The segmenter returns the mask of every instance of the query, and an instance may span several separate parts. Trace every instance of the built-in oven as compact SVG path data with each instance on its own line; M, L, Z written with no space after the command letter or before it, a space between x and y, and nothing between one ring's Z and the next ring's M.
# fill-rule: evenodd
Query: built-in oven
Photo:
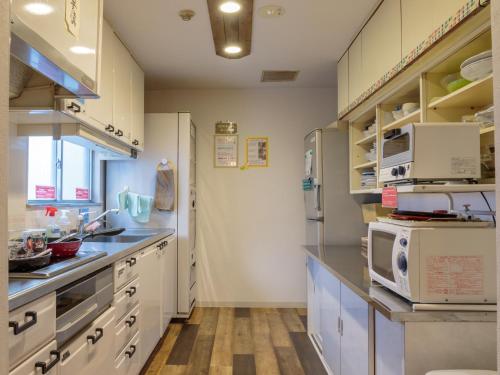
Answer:
M56 339L59 347L63 345L67 342L77 333L93 321L106 309L111 305L113 298L113 272L111 267L107 267L72 283L56 291Z

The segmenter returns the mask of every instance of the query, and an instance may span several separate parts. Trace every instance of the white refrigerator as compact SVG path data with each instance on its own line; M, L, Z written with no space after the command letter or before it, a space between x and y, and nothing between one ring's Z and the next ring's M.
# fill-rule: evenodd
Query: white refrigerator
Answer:
M363 223L361 206L349 192L349 159L348 132L336 129L316 129L306 135L304 142L304 158L305 164L304 177L302 182L303 186L306 218L305 222L306 232L306 245L360 245L362 236L367 236L367 226Z
M106 200L108 208L116 207L116 194L127 186L131 192L154 196L156 180L156 169L162 159L166 159L173 165L175 186L174 211L166 211L152 210L150 222L146 224L139 224L132 220L127 213L121 213L111 218L113 226L121 226L127 228L175 228L177 240L176 244L177 260L176 317L188 317L195 305L196 295L196 141L196 126L192 121L190 113L158 113L160 114L145 114L145 147L144 152L140 153L137 160L108 162L106 176Z

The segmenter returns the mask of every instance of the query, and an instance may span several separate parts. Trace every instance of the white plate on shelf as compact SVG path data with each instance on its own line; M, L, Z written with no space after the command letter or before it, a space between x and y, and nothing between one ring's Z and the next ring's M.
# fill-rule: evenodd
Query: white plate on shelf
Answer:
M480 60L487 58L491 58L492 56L492 50L488 50L473 56L469 58L462 62L462 63L459 68L463 68L465 66Z
M489 57L482 59L463 66L460 73L462 77L470 81L474 81L482 79L486 77L493 72L493 66L492 57Z

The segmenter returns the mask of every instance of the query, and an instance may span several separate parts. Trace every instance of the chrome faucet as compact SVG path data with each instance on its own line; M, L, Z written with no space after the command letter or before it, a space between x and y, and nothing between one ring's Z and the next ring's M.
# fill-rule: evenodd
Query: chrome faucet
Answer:
M90 221L86 224L84 224L83 215L90 214L90 212L81 213L81 218L79 224L78 233L83 235L88 227L104 218L110 213L114 213L118 214L120 210L118 209L109 209L104 212L96 217L96 218Z

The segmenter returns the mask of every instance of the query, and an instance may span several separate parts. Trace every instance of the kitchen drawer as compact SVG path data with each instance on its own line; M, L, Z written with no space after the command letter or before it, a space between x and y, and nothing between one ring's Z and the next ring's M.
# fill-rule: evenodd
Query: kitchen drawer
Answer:
M120 375L138 375L141 369L140 356L140 332L137 332L133 338L126 346L116 359L115 362L115 374Z
M114 289L116 293L120 289L127 283L137 276L138 272L139 252L132 255L121 259L114 264Z
M43 367L45 367L45 375L58 375L59 369L60 354L57 350L57 342L54 340L47 345L19 365L19 366L9 373L9 375L39 375L43 373Z
M124 287L114 295L113 305L115 308L116 323L120 320L129 312L139 303L140 283L140 279L136 278Z
M21 307L9 313L9 327L8 331L9 353L9 363L11 369L36 350L40 348L54 338L56 333L56 297L54 292L39 299Z
M140 323L139 321L141 317L140 314L140 307L138 304L131 312L124 316L122 320L117 323L115 329L115 343L114 347L115 349L114 356L117 357L126 345L134 336L138 332Z
M109 308L94 321L91 326L81 333L67 345L61 351L60 375L84 375L109 374L113 372L114 362L114 356L110 355L114 340L115 312L115 308Z

